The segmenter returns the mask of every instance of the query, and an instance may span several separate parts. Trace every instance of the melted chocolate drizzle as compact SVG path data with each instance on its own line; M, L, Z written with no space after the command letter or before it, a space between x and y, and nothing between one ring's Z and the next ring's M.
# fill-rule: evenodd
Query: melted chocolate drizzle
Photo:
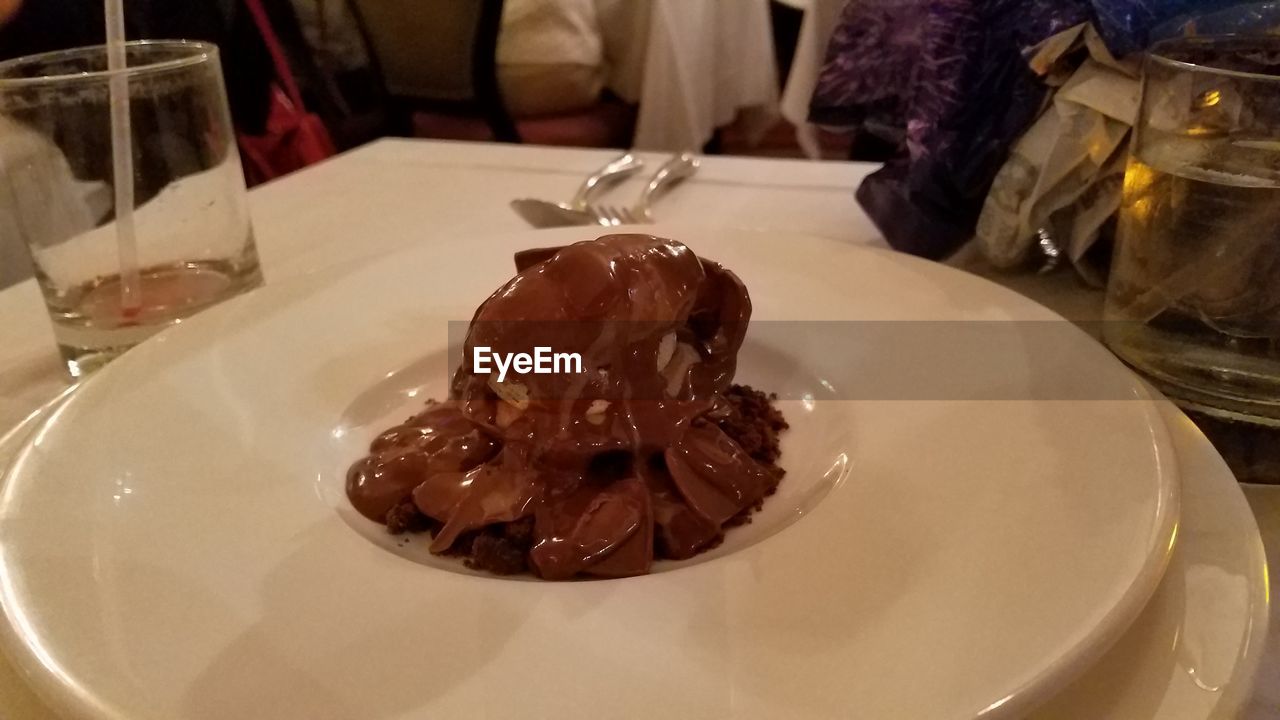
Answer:
M681 243L641 234L614 235L565 247L524 251L515 256L518 274L489 297L475 312L449 398L382 434L348 473L347 492L354 507L366 517L384 523L392 508L408 500L437 524L431 551L445 554L465 535L491 525L534 518L534 538L528 561L543 579L567 579L580 574L617 577L647 573L655 555L685 559L718 542L728 522L757 505L779 479L709 421L723 405L752 309L746 287L731 271L695 255ZM472 370L472 349L484 345L496 353L531 353L538 346L581 355L584 373L508 375L504 384Z

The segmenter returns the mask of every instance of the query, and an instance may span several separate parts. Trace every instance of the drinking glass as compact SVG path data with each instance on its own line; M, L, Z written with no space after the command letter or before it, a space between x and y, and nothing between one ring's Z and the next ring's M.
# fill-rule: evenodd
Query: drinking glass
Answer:
M1173 39L1153 46L1144 63L1143 95L1125 178L1113 265L1108 287L1104 337L1110 348L1183 405L1226 419L1280 427L1280 37L1221 36Z
M127 43L127 68L108 70L106 48L98 46L24 57L0 65L0 231L28 247L62 356L72 377L81 377L160 330L214 304L263 283L246 203L245 188L216 47L205 43L167 40ZM132 144L137 283L122 280L122 253L117 239L109 84L123 75L127 86Z

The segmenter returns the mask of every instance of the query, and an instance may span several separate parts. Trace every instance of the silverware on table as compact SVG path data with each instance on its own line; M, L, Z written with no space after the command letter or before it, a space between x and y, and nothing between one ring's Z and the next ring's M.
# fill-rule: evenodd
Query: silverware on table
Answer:
M700 162L693 154L686 152L673 157L659 169L642 193L638 202L631 212L634 221L649 223L654 222L651 206L653 201L696 173L700 166Z
M630 176L644 167L645 162L628 151L604 166L587 178L578 189L569 205L572 209L581 210L586 210L594 194L598 191L608 187Z
M628 152L615 159L592 174L582 183L570 203L556 203L535 199L519 199L511 202L512 209L534 227L540 228L595 224L608 225L597 213L591 212L590 200L599 191L633 174L644 167L644 161Z
M635 206L630 208L623 206L599 205L588 207L587 211L595 214L603 225L615 226L625 224L650 224L654 222L652 203L672 188L695 174L701 163L693 154L686 152L672 157L657 171L643 191Z
M642 192L636 204L632 207L590 203L590 199L605 183L610 184L635 172L643 165L642 161L628 154L617 159L586 180L571 204L555 203L533 199L512 200L511 207L533 226L541 228L598 224L605 226L653 223L652 203L675 186L695 174L701 163L693 154L685 152L674 156L660 167Z
M603 225L608 223L603 222L595 214L575 209L564 204L534 199L517 199L510 202L513 210L534 228L547 228L586 225Z

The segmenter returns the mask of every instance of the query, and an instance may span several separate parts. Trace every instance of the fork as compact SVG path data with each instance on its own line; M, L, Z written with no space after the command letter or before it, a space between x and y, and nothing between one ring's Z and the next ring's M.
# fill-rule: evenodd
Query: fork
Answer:
M652 224L654 220L652 209L652 202L676 185L692 176L699 168L700 162L693 154L685 152L672 157L657 171L641 194L634 208L599 204L586 206L583 210L595 216L600 225L609 226L616 226L624 224Z
M643 167L644 161L631 153L626 152L595 172L584 181L578 189L568 206L576 210L589 211L590 200L597 191L628 177Z
M596 205L587 207L587 212L594 214L602 226L616 226L626 224L637 224L638 222L635 216L630 209L621 206L603 205Z

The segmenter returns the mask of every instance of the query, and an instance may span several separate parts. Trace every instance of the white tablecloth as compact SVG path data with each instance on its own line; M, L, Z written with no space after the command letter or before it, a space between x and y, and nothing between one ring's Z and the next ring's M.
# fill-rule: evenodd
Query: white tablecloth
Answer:
M763 133L776 117L778 100L778 73L774 53L768 0L596 0L607 59L610 64L607 86L623 99L640 104L633 145L640 150L700 150L718 128L730 123L742 113L749 133Z
M414 243L464 243L470 234L520 229L525 226L506 206L512 197L568 198L582 177L611 157L608 151L392 140L373 144L251 192L249 199L268 284L320 269L355 264L362 259ZM694 180L658 203L657 216L664 221L756 228L781 228L864 244L881 244L877 232L853 201L850 190L876 166L866 164L709 157ZM66 386L37 287L29 280L0 293L0 435ZM0 718L7 720L46 720L52 717L26 689L18 674L0 658ZM1273 606L1272 636L1249 719L1274 718L1280 691L1280 621ZM1021 278L1020 289L1076 318L1087 317L1096 302L1060 279ZM1247 487L1272 558L1280 557L1280 487ZM620 200L637 192L644 179L638 177L616 192ZM662 161L662 155L647 155L647 160Z
M797 140L804 151L810 158L820 158L821 154L815 128L807 122L810 102L825 56L828 42L847 0L809 0L802 25L796 51L781 101L781 115L797 127Z

